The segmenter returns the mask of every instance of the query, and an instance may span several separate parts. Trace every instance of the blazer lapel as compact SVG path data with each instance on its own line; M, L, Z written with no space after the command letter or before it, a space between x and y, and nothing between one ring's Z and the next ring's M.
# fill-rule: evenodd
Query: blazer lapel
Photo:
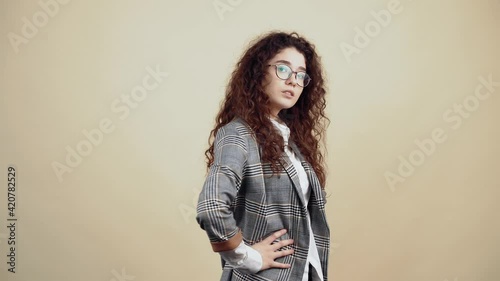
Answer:
M303 206L305 207L306 205L299 179L298 174L291 160L284 150L281 155L281 159L282 159L284 163L283 166L289 177L293 183L294 188L298 195Z
M311 192L315 194L315 196L318 200L324 196L323 190L322 190L317 177L311 165L307 162L294 142L290 141L289 145L299 159L307 175ZM296 173L293 178L286 168L287 172L292 180L296 186L300 197L303 204L305 207L305 202L302 191L300 187L300 183L297 172L287 154L283 153L284 156L286 156L287 166L291 166L292 173ZM317 202L320 204L325 203L321 202ZM322 194L323 196L319 195Z

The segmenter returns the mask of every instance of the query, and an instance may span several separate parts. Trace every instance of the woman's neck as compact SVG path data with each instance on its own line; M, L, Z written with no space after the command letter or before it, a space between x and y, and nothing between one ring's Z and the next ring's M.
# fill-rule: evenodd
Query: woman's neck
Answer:
M270 116L269 118L281 124L285 124L286 123L282 121L278 116L270 115Z
M270 118L274 120L279 120L279 117L278 116L270 115Z

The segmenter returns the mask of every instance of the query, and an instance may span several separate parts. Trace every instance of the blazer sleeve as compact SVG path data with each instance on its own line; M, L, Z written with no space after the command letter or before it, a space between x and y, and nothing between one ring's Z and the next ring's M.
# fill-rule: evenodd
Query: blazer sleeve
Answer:
M238 132L234 124L229 123L218 130L214 140L214 161L210 168L198 200L196 220L202 229L206 231L214 251L217 252L235 249L242 242L242 235L236 224L232 211L231 206L236 198L239 189L241 185L244 171L247 160L248 151L246 141Z

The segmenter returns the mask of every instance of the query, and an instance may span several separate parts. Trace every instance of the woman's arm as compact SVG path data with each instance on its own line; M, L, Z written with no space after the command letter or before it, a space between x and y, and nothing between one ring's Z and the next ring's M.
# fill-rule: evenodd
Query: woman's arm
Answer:
M230 207L236 196L242 181L244 168L246 164L248 151L246 142L236 129L235 124L229 124L220 128L216 134L214 142L214 161L210 169L199 197L197 208L197 215L196 219L202 229L206 231L214 251L217 252L233 250L238 247L242 241L242 234L237 226Z
M245 139L241 136L233 125L221 127L217 133L214 142L214 162L211 166L199 197L196 219L202 229L206 231L210 240L213 250L220 253L222 257L236 268L245 273L253 273L273 267L278 268L290 268L290 264L275 262L277 258L293 254L293 249L280 251L280 248L294 244L292 239L283 240L273 244L274 240L278 239L286 233L285 229L279 230L251 247L244 244L241 232L237 226L230 206L235 200L243 178L244 170L248 157L248 147Z

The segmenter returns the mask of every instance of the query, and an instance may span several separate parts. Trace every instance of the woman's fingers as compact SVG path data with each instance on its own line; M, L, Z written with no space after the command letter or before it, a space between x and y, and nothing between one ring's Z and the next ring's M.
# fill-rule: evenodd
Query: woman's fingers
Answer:
M261 270L269 268L290 268L291 265L277 262L276 263L275 259L293 254L294 250L293 249L283 250L280 251L279 249L293 244L293 239L282 240L275 243L272 243L280 238L287 232L285 228L280 230L275 232L260 242L253 245L252 247L258 251L261 255L263 260L263 264Z
M282 229L275 232L265 239L263 240L265 241L269 244L270 244L275 240L279 238L284 235L287 231L286 229Z
M275 259L289 255L293 254L294 250L293 249L289 249L291 250L286 250L273 252L275 253L274 259Z
M282 229L275 232L268 237L261 242L263 242L269 245L272 245L272 247L275 251L283 247L293 244L294 241L292 239L282 240L273 244L274 241L278 239L285 234L286 234L287 230L286 229Z
M292 267L291 266L291 264L286 264L277 262L273 262L271 266L273 268L280 268L284 269Z
M275 251L283 247L285 247L293 244L294 240L292 239L286 239L288 240L283 240L272 244L272 246Z

